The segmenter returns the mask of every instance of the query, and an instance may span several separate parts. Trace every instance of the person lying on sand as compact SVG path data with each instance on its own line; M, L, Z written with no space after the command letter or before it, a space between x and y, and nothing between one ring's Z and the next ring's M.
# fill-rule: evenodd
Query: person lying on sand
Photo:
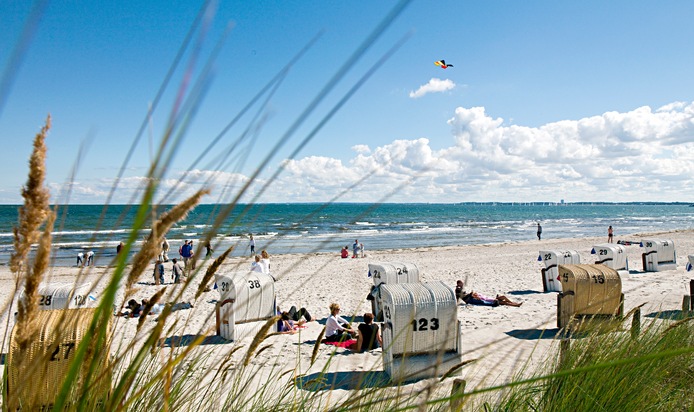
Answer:
M295 306L292 306L289 311L280 311L279 307L277 307L277 312L280 316L280 320L278 322L278 332L285 334L292 334L298 331L307 322L312 321L312 318L308 311L304 308L297 310Z
M121 313L120 316L128 317L132 318L141 316L141 315L145 308L149 305L149 301L147 299L143 299L141 304L134 299L128 301L127 310ZM181 302L177 303L153 304L149 312L150 315L157 315L161 313L166 305L171 306L171 312L193 308L193 304L189 302Z
M455 291L457 300L462 300L467 304L493 306L498 306L503 305L517 307L521 306L523 302L519 303L512 301L504 295L498 295L494 298L472 291L468 293L464 291L464 284L462 280L458 280Z

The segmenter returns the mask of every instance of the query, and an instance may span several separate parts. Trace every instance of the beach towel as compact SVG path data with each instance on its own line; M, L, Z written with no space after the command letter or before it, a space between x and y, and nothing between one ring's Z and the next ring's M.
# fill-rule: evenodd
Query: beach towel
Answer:
M322 342L328 345L331 345L343 348L347 348L351 346L356 344L357 340L355 339L351 339L340 342L326 342L325 340Z

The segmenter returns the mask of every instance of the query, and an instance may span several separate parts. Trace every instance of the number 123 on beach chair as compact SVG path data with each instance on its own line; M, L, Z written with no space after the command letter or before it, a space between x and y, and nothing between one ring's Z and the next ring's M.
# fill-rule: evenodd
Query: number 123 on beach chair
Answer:
M447 285L439 281L425 283L381 284L384 317L383 336L383 350L384 368L392 381L396 382L454 374L451 370L461 364L462 358L461 325L457 318L457 305L454 291Z

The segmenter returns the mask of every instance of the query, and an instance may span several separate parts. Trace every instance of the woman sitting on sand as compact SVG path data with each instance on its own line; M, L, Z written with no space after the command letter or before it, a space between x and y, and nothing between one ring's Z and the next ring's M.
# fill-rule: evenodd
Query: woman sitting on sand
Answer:
M365 322L358 326L359 334L357 342L356 351L363 352L375 349L382 345L382 339L378 325L373 323L374 317L373 313L365 313L363 316Z
M337 303L333 303L329 306L331 314L327 320L326 325L325 342L336 342L353 339L353 335L357 336L355 330L351 328L350 324L339 315L340 307Z
M497 295L495 299L473 291L466 293L464 290L464 284L462 280L458 280L455 291L457 300L463 300L466 304L479 305L496 306L503 305L517 307L521 306L523 302L519 303L512 301L504 295Z

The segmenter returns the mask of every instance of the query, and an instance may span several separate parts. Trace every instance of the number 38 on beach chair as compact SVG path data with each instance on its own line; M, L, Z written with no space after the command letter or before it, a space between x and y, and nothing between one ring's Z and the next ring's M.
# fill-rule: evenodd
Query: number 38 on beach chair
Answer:
M228 340L238 340L248 335L257 333L269 318L276 316L275 282L271 275L258 272L237 272L225 274L216 274L216 285L221 297L216 306L216 326L217 334ZM276 326L272 327L271 333L276 331Z
M446 375L450 376L460 372L459 366L462 360L461 327L457 317L457 305L454 291L447 285L439 281L424 283L381 284L384 319L383 332L383 352L384 369L393 382L398 382Z

